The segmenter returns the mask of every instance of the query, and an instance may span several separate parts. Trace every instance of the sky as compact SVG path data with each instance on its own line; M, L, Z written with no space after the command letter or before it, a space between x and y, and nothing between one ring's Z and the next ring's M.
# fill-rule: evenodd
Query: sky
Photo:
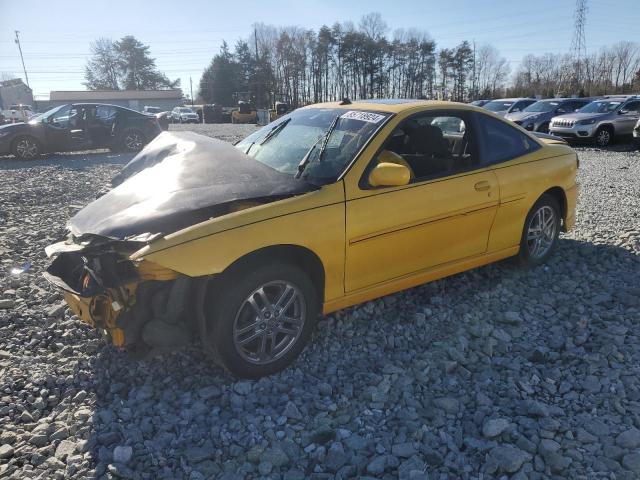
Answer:
M90 43L98 37L117 39L130 34L148 45L159 69L172 79L180 78L184 92L189 95L189 78L193 80L194 94L202 72L225 39L232 46L239 38L247 38L252 32L251 25L257 22L278 26L292 25L317 30L321 25L352 20L356 25L363 14L378 11L389 25L389 35L396 29L415 28L428 33L440 47L452 47L464 40L475 41L477 46L488 43L496 47L515 71L521 58L526 54L565 53L569 51L573 33L575 0L366 0L261 0L191 0L151 0L0 0L0 73L24 77L14 31L19 31L29 82L37 98L46 98L51 90L82 90L84 66L90 55ZM623 40L640 41L640 0L589 0L585 31L588 53Z

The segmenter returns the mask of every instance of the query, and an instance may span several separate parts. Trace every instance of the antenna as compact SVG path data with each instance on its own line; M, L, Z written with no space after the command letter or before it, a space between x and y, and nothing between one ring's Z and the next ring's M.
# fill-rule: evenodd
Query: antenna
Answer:
M586 14L588 9L587 4L587 0L576 0L576 6L574 16L575 21L574 26L574 32L571 47L571 56L575 66L574 79L575 92L578 93L583 85L584 69L584 64L586 57L586 43L585 32Z
M29 81L26 69L22 52L21 47L19 36L19 31L16 30L15 33L16 39L15 37L15 42L18 46L21 59L24 73L27 86L30 87L29 85Z

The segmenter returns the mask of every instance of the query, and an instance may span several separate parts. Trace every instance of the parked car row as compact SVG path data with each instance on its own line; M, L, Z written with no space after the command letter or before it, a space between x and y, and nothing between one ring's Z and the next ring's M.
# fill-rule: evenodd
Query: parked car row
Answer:
M492 100L478 100L471 103L498 114L530 131L552 134L563 138L568 141L588 141L600 147L609 146L616 138L634 135L635 140L640 137L640 95L617 95L592 98L557 98L538 100L531 98L508 98ZM640 143L640 139L634 142Z
M0 126L0 154L12 154L21 159L33 159L44 153L105 148L122 151L139 151L162 131L157 117L114 105L86 103L60 105L27 121Z

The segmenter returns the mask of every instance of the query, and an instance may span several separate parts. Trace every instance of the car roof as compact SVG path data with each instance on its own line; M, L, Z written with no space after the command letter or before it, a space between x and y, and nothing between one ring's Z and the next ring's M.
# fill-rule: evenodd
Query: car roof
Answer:
M68 104L66 105L79 106L98 106L113 107L117 109L123 110L141 115L145 115L143 113L129 108L118 105L101 103L82 102L80 103L74 103Z
M347 110L369 110L390 113L398 113L420 107L425 107L429 109L455 109L462 108L470 110L485 111L477 107L462 103L445 101L406 99L366 99L364 100L355 100L345 104L344 102L328 102L309 105L303 108L337 108Z
M532 100L536 101L536 99L528 97L518 97L514 98L500 98L492 100L490 101L502 102L509 101L514 102L524 100Z

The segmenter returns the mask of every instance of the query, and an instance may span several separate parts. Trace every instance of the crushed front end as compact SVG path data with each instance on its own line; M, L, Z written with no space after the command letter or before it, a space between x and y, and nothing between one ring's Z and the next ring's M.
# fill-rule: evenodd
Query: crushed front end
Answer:
M187 343L192 339L189 311L193 279L145 260L133 261L128 257L144 243L95 238L81 242L71 236L67 240L50 246L46 253L54 258L44 276L53 284L63 290L65 300L73 312L83 321L91 326L104 332L115 346L128 348L142 346L163 348L176 347Z

